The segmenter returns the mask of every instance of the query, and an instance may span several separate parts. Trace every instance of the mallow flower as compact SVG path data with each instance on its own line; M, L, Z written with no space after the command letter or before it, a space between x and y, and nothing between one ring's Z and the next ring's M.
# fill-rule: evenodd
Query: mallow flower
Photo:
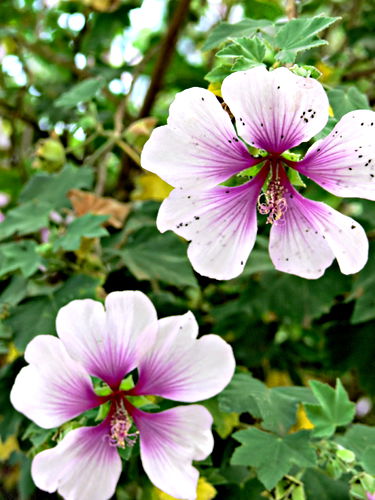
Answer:
M161 232L171 230L190 241L188 256L195 270L202 275L218 279L230 279L241 274L255 241L257 230L257 211L266 216L271 226L269 252L272 261L277 270L312 279L319 278L336 257L343 274L355 273L365 265L368 255L368 243L364 230L357 222L326 205L303 197L290 182L287 169L293 169L310 178L331 193L340 197L359 197L375 200L375 112L368 110L353 111L343 116L329 135L313 144L301 161L292 161L288 151L313 137L325 127L329 114L329 103L322 85L314 79L297 76L285 67L269 71L263 65L252 69L231 74L222 83L222 94L227 111L212 93L202 88L191 88L178 94L171 106L167 125L155 129L142 152L142 164L144 168L157 174L175 188L161 206L157 219L157 226ZM243 170L254 173L254 177L249 181L231 188L222 184ZM265 152L256 158L250 154L251 146Z
M31 474L36 485L42 490L49 492L58 491L66 500L105 500L113 496L122 468L118 448L131 447L139 437L141 459L145 472L157 487L176 498L195 499L199 471L192 466L192 461L205 459L213 449L212 417L203 405L185 405L155 413L149 413L134 406L132 396L155 395L186 403L207 399L218 393L229 383L234 371L235 363L231 347L218 335L206 335L197 340L198 326L192 312L158 320L154 306L143 293L137 291L111 292L105 300L105 310L101 303L90 299L74 300L59 310L56 321L57 337L50 335L40 335L31 340L25 351L25 358L28 363L18 374L11 392L11 401L14 407L43 428L54 428L103 403L109 404L109 412L99 425L76 428L67 433L55 447L38 453L32 461ZM125 376L137 367L138 379L133 389L123 390L120 385ZM104 381L108 386L107 396L98 395L94 388L91 377Z

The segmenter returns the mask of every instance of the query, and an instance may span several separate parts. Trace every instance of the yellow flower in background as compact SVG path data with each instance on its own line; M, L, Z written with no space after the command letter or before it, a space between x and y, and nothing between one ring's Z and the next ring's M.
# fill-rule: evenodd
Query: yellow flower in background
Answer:
M0 462L3 462L7 460L13 452L19 450L18 442L15 436L13 435L8 437L4 444L0 438Z
M314 426L310 420L308 418L304 407L301 403L297 408L296 417L296 422L291 428L289 432L289 433L293 433L303 429L307 430L315 428L314 427Z
M201 477L198 482L197 491L197 500L211 500L216 497L217 491L205 478ZM153 500L178 500L173 497L163 492L155 487L153 490L153 494L152 496Z
M131 196L132 200L147 200L162 201L168 196L172 189L172 187L155 174L151 173L146 173L138 176L135 180L135 185L136 187Z

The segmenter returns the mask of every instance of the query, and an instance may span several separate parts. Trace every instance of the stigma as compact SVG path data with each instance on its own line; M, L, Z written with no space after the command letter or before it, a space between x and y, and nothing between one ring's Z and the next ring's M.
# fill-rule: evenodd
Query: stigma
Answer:
M257 201L257 207L260 214L264 215L268 215L266 223L273 224L284 223L284 215L287 210L287 203L284 195L285 189L281 184L279 178L274 178L269 184L266 192L260 194Z
M110 427L109 442L111 446L115 446L121 448L125 448L128 446L134 446L139 432L129 433L132 425L132 421L129 416L122 402L118 404L116 410L113 414L110 421Z

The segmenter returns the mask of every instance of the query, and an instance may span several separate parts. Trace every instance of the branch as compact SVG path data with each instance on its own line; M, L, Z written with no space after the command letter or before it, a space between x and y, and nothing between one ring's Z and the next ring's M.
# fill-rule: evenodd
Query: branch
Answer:
M286 3L286 13L289 20L297 17L297 12L296 1L294 0L287 0Z
M149 115L157 94L160 89L164 75L168 67L175 49L178 34L183 24L185 18L189 10L191 0L180 0L177 5L178 5L161 46L158 58L155 64L149 87L141 110L139 114L139 119Z

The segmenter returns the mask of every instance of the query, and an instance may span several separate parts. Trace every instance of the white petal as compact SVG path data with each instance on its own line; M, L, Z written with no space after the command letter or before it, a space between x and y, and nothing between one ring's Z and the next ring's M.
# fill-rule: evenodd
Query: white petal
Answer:
M165 318L159 321L159 330L155 343L139 362L139 379L134 391L135 394L152 394L179 401L192 402L207 399L219 393L230 381L233 375L235 367L235 362L232 349L222 338L216 335L206 335L197 340L198 325L193 314L189 312L184 315Z
M293 165L298 171L307 176L335 195L345 197L357 197L375 200L375 112L368 110L359 110L344 115L328 136L324 139L315 143L308 151L304 159Z
M121 460L115 447L109 445L107 437L108 429L102 425L95 427L83 427L71 431L60 441L56 447L42 452L36 455L32 463L31 471L33 480L39 489L51 493L57 491L66 500L109 500L115 492L116 486L121 473Z
M296 75L284 67L271 71L262 66L258 66L249 70L230 74L223 82L222 89L223 97L235 117L239 135L252 145L273 153L280 153L310 139L323 129L328 119L328 99L321 84L312 78L304 78Z
M218 184L229 178L234 174L257 163L250 155L244 145L237 137L236 132L228 114L223 110L215 95L205 89L197 88L191 88L178 94L171 106L167 125L155 129L143 149L141 160L143 168L157 174L171 185L177 187L210 187Z
M326 268L330 266L335 256L338 261L339 267L344 274L352 274L363 268L367 261L368 255L368 240L362 227L352 219L342 214L323 203L309 200L301 196L294 188L290 187L287 198L288 208L284 218L284 224L273 225L270 236L270 255L276 269L306 278L315 279L323 275Z
M192 460L203 460L210 454L213 448L213 437L211 432L212 418L210 414L204 407L197 405L177 407L160 413L148 414L137 409L133 416L136 425L140 432L140 438L141 456L143 467L152 482L163 491L172 496L179 499L192 500L196 499L196 490L199 473L192 465Z
M260 190L266 176L267 172L264 168L254 179L247 183L236 187L227 187L221 186L203 191L174 190L162 204L160 208L157 220L158 229L163 232L169 229L181 236L191 241L188 251L188 256L194 269L202 275L217 279L230 279L236 277L242 272L255 241L257 230L257 220L256 205Z
M98 406L100 402L93 390L91 380L89 376L78 362L71 359L61 341L55 337L48 335L41 335L34 338L28 345L25 352L25 358L29 365L21 370L16 379L10 395L11 402L15 408L43 428L53 428L77 416L88 409Z
M111 292L105 300L106 313L100 303L89 299L72 301L59 311L56 322L56 329L71 356L81 362L90 374L100 378L106 382L112 387L118 386L124 376L136 366L138 356L148 342L152 341L157 329L157 318L155 309L150 300L142 293L137 291Z

